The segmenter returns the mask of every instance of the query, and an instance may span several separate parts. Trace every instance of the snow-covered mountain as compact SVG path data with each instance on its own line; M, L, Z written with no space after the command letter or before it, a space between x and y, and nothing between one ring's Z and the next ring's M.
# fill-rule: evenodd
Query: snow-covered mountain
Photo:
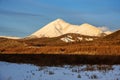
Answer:
M61 19L58 19L56 20L52 22L51 22L42 28L30 35L30 37L39 37L37 38L44 37L55 37L60 36L64 34L71 33L75 33L83 35L92 36L100 36L103 32L103 31L96 27L87 23L85 23L81 25L75 25L68 23Z

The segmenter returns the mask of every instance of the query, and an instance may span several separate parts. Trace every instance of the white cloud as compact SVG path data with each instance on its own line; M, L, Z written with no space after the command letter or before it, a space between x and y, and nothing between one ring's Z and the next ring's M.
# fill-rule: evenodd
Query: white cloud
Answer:
M108 35L112 33L114 31L111 31L108 27L102 26L104 27L97 27L104 32L104 33Z
M105 32L107 31L111 31L110 30L108 27L102 26L104 27L98 27L99 29Z

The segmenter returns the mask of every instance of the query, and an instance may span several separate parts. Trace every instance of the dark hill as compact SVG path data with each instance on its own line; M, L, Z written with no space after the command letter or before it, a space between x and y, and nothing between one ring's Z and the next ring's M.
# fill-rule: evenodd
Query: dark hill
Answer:
M103 39L106 40L114 41L115 40L120 40L120 30L117 31L111 34L104 37Z

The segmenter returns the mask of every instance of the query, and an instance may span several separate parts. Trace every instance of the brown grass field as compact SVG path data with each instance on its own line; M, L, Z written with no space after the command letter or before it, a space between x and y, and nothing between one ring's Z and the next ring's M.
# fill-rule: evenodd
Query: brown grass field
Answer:
M80 54L85 55L120 55L120 30L114 33L107 36L98 38L92 41L79 41L66 43L62 41L60 41L60 37L61 37L63 36L53 38L41 38L27 39L11 40L13 39L0 38L0 54L75 54L82 55ZM86 37L88 36L83 36ZM72 33L71 35L73 35ZM64 36L66 35L62 35ZM76 36L75 34L74 36Z

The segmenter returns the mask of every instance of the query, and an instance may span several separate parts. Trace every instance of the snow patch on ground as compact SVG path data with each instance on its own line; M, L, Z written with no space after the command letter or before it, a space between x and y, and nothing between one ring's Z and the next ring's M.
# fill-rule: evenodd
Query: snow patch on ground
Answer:
M83 39L83 37L77 37L81 42Z
M93 41L93 38L85 38L86 41Z
M76 41L68 37L63 37L65 38L61 38L62 41L67 42L74 42Z
M67 37L72 39L72 36L68 35Z
M103 70L101 67L100 70L97 70L97 67L99 67L99 65L91 65L93 66L87 65L82 65L76 66L66 65L59 67L61 66L56 67L52 66L54 67L44 66L37 66L29 64L19 64L3 62L0 62L0 80L120 80L120 65L112 65L114 66L102 65L107 67L105 68L104 66Z

